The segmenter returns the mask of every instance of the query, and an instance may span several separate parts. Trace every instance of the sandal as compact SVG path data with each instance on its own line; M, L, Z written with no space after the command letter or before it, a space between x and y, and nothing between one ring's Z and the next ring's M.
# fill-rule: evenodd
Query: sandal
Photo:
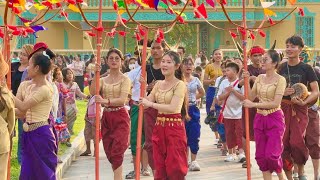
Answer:
M242 164L242 168L247 168L247 162L245 160ZM252 167L252 165L249 166Z
M86 151L81 154L79 155L82 156L90 156L91 154L91 152L90 151Z
M142 169L141 175L142 174L144 176L150 176L151 174L148 169Z
M299 180L308 180L306 175L300 175L302 176L298 176Z
M228 151L229 150L224 150L223 148L222 152L222 156L227 156L229 154Z
M135 171L130 171L125 177L125 179L135 179Z

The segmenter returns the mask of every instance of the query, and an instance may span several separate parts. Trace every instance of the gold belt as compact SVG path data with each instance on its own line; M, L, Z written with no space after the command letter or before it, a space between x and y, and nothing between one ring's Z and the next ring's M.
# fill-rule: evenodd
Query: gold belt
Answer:
M32 124L28 124L26 121L23 125L23 130L26 132L34 131L34 130L38 129L38 128L49 124L48 123L47 121L40 121L42 122L37 122Z
M182 126L182 119L180 118L171 118L161 117L157 117L156 124L157 125L162 124L163 126L166 122L173 126L174 123L180 123Z
M110 112L117 111L125 107L123 105L122 107L110 108L105 107L104 110L105 111Z
M279 108L275 108L271 109L263 109L265 110L261 109L257 109L257 113L262 114L264 116L266 116L279 110L281 109Z

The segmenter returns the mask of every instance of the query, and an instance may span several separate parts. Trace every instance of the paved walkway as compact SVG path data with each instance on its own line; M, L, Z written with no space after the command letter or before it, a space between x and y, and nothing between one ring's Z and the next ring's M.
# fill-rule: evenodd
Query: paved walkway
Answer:
M247 176L246 175L246 169L241 168L241 163L235 162L230 162L228 163L224 162L224 157L221 156L220 150L216 148L214 144L213 137L213 133L208 126L203 123L203 119L205 116L205 110L201 108L202 121L201 119L202 127L201 132L200 149L199 154L197 160L201 167L201 171L197 172L189 172L186 178L188 180L245 180ZM94 172L95 174L94 161L94 157L78 157L76 161L74 161L63 177L63 180L95 180ZM100 162L100 179L106 180L105 179L109 180L113 179L112 171L110 164L107 160L102 146L100 143L100 152L99 156ZM252 179L258 180L262 179L262 175L259 170L254 159L254 154L255 150L254 143L251 143ZM127 150L125 154L124 163L124 173L123 171L124 176L133 169L133 165L131 162L131 157L130 150ZM313 177L313 170L311 160L309 160L306 166L306 173L310 179L314 178ZM152 177L141 177L141 179L146 180L152 180Z

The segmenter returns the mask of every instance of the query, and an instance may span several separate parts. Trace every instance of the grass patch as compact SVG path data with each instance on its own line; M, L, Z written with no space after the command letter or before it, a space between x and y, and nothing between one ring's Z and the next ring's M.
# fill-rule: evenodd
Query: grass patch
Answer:
M84 129L85 124L84 117L86 112L86 108L87 102L83 101L76 101L78 109L77 119L75 123L74 124L74 135L71 136L71 143L77 135ZM13 147L11 155L11 169L10 179L16 180L14 179L19 179L20 171L20 166L17 159L17 155L18 139L19 138L15 137L13 139ZM59 146L59 150L58 154L59 156L64 154L64 152L69 148L65 145L61 144ZM16 124L16 133L18 128Z

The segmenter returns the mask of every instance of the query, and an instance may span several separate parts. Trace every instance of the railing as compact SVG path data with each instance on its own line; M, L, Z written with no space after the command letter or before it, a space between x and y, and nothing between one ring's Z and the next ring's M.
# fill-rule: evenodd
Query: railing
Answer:
M276 3L272 6L275 7L285 7L287 4L287 0L277 0L275 1ZM257 7L261 6L260 0L254 0L254 6ZM275 0L273 0L264 0L264 2L271 2Z
M229 0L228 2L227 0L227 5L225 6L230 7L242 7L242 0ZM207 6L211 6L205 1L207 0L199 0L198 2L199 4L204 3L206 7ZM249 0L246 0L246 5L249 5ZM220 6L220 4L216 2L216 5L219 6Z
M242 7L242 0L228 0L226 6L229 7ZM260 1L261 0L246 0L246 5L251 6L259 7L261 6ZM98 7L99 5L99 0L87 0L87 3L90 8ZM276 0L276 2L274 6L272 7L285 7L287 4L287 0ZM113 0L104 0L103 2L103 6L112 8L113 6ZM207 0L198 0L198 4L204 3L207 6L209 6L206 1ZM266 2L271 2L275 0L273 0L263 0ZM129 5L129 7L137 7L134 5ZM178 6L184 6L184 4L182 3ZM119 1L118 3L123 3L123 1ZM216 5L219 6L219 3L216 2Z

